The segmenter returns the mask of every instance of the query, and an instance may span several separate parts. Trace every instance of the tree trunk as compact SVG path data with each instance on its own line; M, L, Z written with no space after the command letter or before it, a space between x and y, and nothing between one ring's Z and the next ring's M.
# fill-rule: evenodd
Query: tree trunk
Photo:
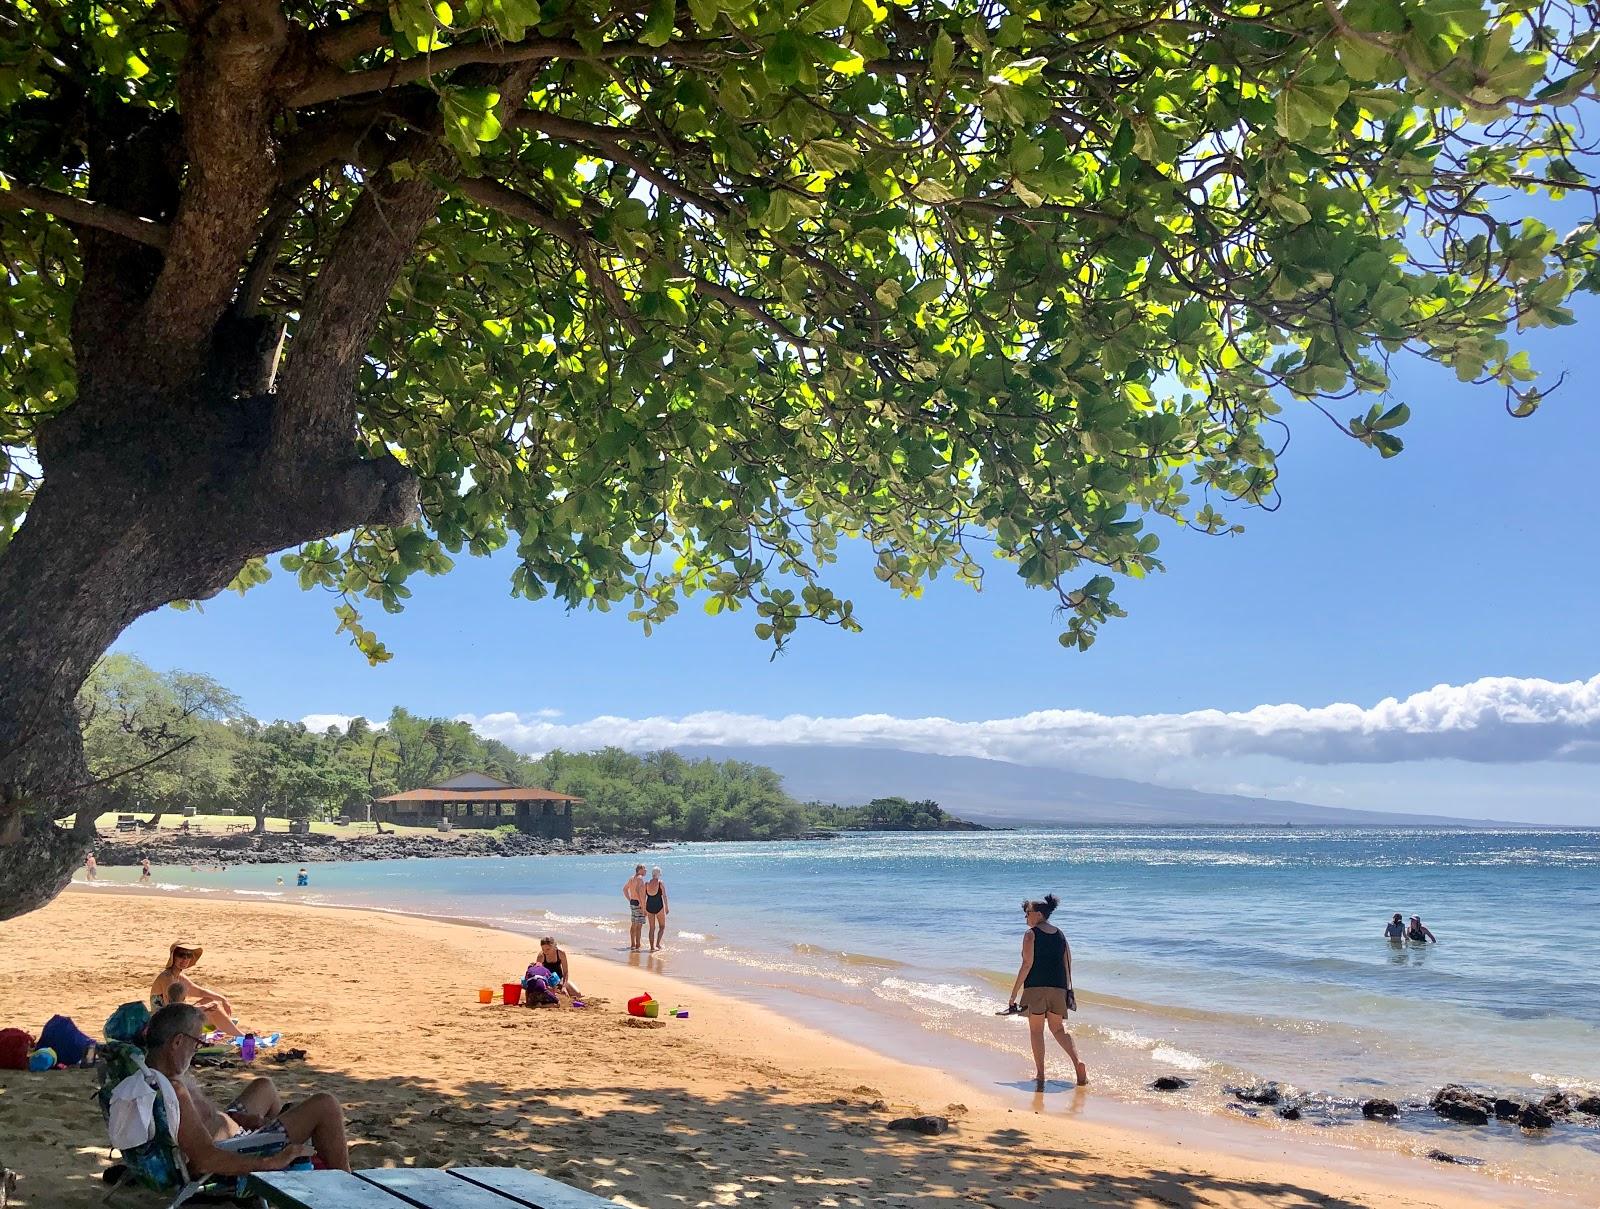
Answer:
M82 750L74 698L93 665L134 619L173 600L208 598L227 585L247 559L363 524L403 524L416 516L415 484L399 464L313 449L292 462L268 451L273 396L239 399L226 389L140 396L137 385L112 395L87 383L75 405L45 426L38 443L46 478L16 535L0 557L0 920L39 908L61 891L89 845L108 787L91 785Z

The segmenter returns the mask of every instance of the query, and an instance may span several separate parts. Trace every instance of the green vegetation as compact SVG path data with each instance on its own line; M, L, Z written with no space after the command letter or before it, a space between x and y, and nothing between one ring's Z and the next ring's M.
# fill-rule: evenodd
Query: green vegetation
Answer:
M296 721L263 723L242 713L236 696L207 678L181 672L159 674L129 655L108 656L88 679L79 699L85 753L93 776L106 779L105 789L123 810L149 811L156 816L183 808L250 815L261 831L267 818L364 817L370 799L435 782L460 771L479 770L512 782L533 783L530 761L499 742L478 737L464 722L419 718L397 708L380 730L357 717L345 728L315 734Z
M361 718L316 734L297 722L262 723L242 713L236 696L207 678L181 672L160 674L130 655L113 655L101 662L79 698L89 765L124 810L161 816L192 807L217 826L240 815L254 817L256 830L266 830L268 819L365 818L370 799L438 782L458 772L480 771L517 784L538 785L586 799L575 811L576 829L599 836L636 835L662 840L760 840L799 836L819 827L846 829L942 830L962 827L931 802L886 797L857 808L799 803L787 794L772 769L738 761L686 760L670 750L634 755L613 747L589 754L554 751L532 760L456 721L417 717L397 707L380 729Z
M874 799L865 805L856 807L827 806L814 803L808 809L814 826L841 830L948 831L985 830L981 826L958 819L946 813L937 802L929 800L910 801L900 796Z

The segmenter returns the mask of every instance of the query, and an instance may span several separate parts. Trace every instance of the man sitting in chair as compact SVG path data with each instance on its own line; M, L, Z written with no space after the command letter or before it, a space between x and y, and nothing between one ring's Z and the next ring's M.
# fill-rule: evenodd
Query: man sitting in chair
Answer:
M216 1108L192 1073L191 1064L201 1044L204 1015L193 1005L178 1002L159 1009L146 1025L146 1065L168 1078L178 1096L179 1120L168 1123L192 1173L235 1175L283 1169L303 1153L308 1142L325 1167L350 1170L342 1106L334 1097L322 1092L285 1106L269 1078L258 1078L247 1084L226 1110Z

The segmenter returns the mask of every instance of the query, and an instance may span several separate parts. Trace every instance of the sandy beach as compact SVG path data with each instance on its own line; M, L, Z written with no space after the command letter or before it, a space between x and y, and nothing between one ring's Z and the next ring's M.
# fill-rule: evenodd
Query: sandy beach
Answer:
M1095 1089L1040 1097L1033 1112L1008 1106L938 1070L906 1065L703 989L573 951L574 977L592 1004L581 1012L478 1005L476 989L517 977L532 957L527 938L493 930L380 913L103 890L68 893L47 909L0 925L0 1025L36 1030L51 1013L66 1013L93 1035L118 1003L144 996L173 939L202 943L207 951L195 978L227 992L245 1024L283 1033L307 1060L256 1064L292 1097L326 1089L346 1104L356 1167L497 1164L527 1166L627 1206L911 1206L933 1201L1002 1206L1432 1207L1460 1209L1509 1203L1509 1191L1472 1175L1417 1161L1263 1138L1225 1152L1176 1130L1116 1129L1075 1119L1074 1103ZM33 1074L0 1071L0 1165L21 1173L17 1203L35 1209L99 1205L107 1152L87 1070ZM628 1019L622 1002L643 989L692 1014L651 1029ZM952 1130L932 1139L890 1132L888 1120L921 1111L950 1116ZM224 1102L246 1071L207 1072Z

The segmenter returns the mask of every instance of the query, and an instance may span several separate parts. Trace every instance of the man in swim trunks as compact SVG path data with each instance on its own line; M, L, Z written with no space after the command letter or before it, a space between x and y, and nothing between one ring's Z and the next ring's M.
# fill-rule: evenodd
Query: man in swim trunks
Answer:
M646 865L638 864L633 875L625 884L622 891L630 906L630 951L641 950L641 934L647 919L644 909L646 873Z
M177 1003L159 1009L146 1027L146 1065L166 1076L176 1093L179 1110L173 1133L191 1171L222 1175L238 1175L283 1169L301 1155L308 1142L326 1167L350 1171L342 1105L332 1096L320 1092L289 1106L283 1103L270 1079L258 1078L248 1084L225 1111L216 1107L194 1077L191 1068L205 1022L203 1014L191 1004Z

